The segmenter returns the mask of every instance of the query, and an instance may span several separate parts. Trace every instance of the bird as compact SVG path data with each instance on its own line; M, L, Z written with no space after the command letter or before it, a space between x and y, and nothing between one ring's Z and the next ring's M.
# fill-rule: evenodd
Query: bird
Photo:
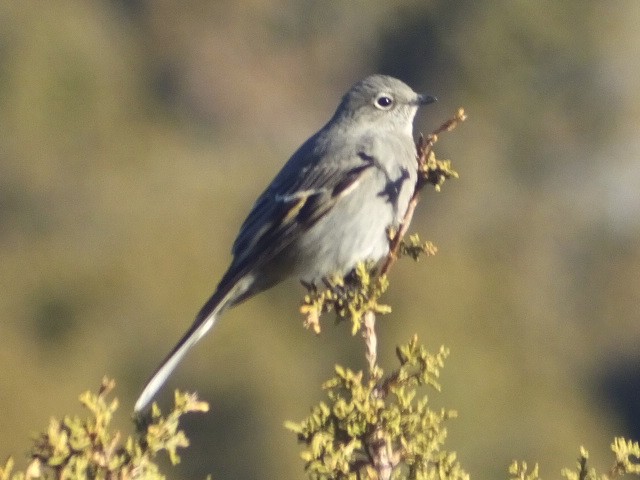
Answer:
M291 277L296 277L305 285L318 285L329 278L349 273L361 261L380 262L389 252L388 228L399 226L415 189L418 173L417 156L413 132L413 121L419 107L437 101L432 95L417 93L402 81L390 76L374 74L356 83L345 93L330 120L299 147L256 201L242 225L232 248L232 260L214 292L199 311L192 324L149 379L134 406L134 412L143 412L186 354L210 329L225 310Z

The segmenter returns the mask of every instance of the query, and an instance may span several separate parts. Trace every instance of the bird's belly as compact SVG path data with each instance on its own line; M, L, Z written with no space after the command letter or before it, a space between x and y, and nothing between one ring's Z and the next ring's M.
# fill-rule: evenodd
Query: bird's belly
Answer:
M370 260L378 261L387 255L389 248L388 227L397 224L394 205L382 196L364 199L353 196L353 198L346 198L337 204L326 216L322 218L302 236L290 252L295 256L294 267L296 275L305 282L317 284L324 278L348 273L360 261Z

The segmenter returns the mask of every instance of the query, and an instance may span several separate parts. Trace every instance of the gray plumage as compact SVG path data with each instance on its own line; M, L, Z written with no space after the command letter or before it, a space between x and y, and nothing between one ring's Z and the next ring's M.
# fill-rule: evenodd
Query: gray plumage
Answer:
M295 276L309 284L316 284L335 274L345 275L361 260L379 260L386 256L389 248L388 227L398 225L407 208L416 183L417 165L412 123L419 106L435 101L434 97L418 94L401 81L387 76L373 75L354 85L344 96L335 113L328 123L297 150L258 199L241 228L232 250L233 260L212 296L201 309L192 325L148 382L135 405L135 411L142 411L146 407L190 348L205 335L224 310L270 287L291 276Z

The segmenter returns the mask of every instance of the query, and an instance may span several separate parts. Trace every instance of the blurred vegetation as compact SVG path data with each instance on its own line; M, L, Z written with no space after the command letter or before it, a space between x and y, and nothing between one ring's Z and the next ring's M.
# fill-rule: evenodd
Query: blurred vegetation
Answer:
M26 1L2 0L0 4L0 366L0 452L15 452L16 440L40 429L54 412L73 412L77 393L108 371L120 381L123 409L129 410L145 377L184 330L227 266L229 248L250 205L292 151L330 116L341 94L353 83L372 71L393 74L441 99L418 116L415 129L429 132L444 114L462 103L475 121L441 146L443 154L457 159L464 176L442 195L425 194L413 226L438 244L439 253L427 266L400 265L388 294L395 311L379 327L385 345L401 344L416 331L430 348L445 343L452 351L445 373L448 387L433 401L454 407L461 415L449 428L449 437L467 471L501 479L513 458L544 459L541 475L555 475L575 453L575 445L589 444L594 459L607 458L608 439L620 434L639 439L640 235L639 205L640 41L640 5L632 0L609 4L593 0L462 2L402 0L398 2L224 1L183 3L151 0ZM296 307L301 291L292 282L232 310L187 361L167 388L190 386L209 398L217 415L185 419L184 429L193 442L190 455L175 470L177 478L295 478L302 478L297 449L282 426L284 418L302 418L320 398L317 389L336 363L358 365L360 347L340 328L328 328L315 340L296 324ZM393 349L380 349L381 361L391 361ZM124 429L125 420L115 418L114 427ZM599 472L610 466L594 463Z

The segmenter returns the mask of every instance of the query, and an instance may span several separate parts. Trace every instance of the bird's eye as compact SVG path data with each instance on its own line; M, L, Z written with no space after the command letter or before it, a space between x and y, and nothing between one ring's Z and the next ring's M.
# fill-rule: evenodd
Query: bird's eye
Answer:
M393 98L388 94L380 94L375 100L374 105L378 108L382 110L386 110L390 109L394 102L393 103Z

